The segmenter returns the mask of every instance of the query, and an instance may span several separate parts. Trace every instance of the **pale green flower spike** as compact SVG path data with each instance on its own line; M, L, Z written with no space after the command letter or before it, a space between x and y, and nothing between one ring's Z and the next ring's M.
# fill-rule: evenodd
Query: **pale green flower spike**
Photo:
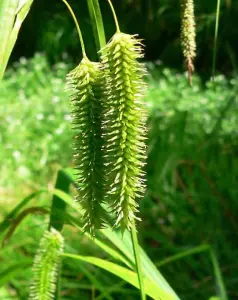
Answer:
M77 173L77 182L79 186L77 198L81 205L83 210L83 230L89 232L91 236L95 236L95 229L99 229L104 227L105 219L105 213L101 206L103 199L103 188L104 174L102 148L102 140L101 123L103 86L104 78L100 63L92 62L87 58L82 34L78 23L73 11L67 1L63 0L70 12L76 25L82 49L83 58L79 65L67 75L66 82L67 88L70 93L70 98L72 106L72 113L73 125L76 132L75 136L74 151L74 162Z
M55 293L57 284L58 274L60 266L61 260L61 254L63 253L64 243L63 238L59 232L52 228L51 231L46 231L41 239L39 247L35 256L33 267L33 276L32 281L30 287L30 291L29 300L53 300Z
M143 167L145 163L146 149L145 144L146 128L145 124L146 120L146 115L145 104L143 98L145 91L145 85L143 78L146 72L144 66L136 60L143 56L141 41L134 36L122 33L118 30L103 50L103 60L104 70L106 77L106 86L105 109L103 123L103 128L105 143L104 153L105 153L106 170L107 178L106 185L107 193L106 197L111 206L112 210L116 216L115 222L115 226L121 226L122 232L126 228L130 229L135 224L135 214L138 210L138 200L144 193L145 188Z
M80 203L83 209L83 219L84 229L94 236L95 230L104 227L104 212L101 206L103 199L103 189L102 185L104 179L103 166L101 121L102 107L102 88L103 78L100 63L91 62L85 56L78 66L67 75L67 85L70 92L70 98L72 105L72 109L73 125L76 132L74 147L74 164L77 171L77 182L79 185L77 199Z
M181 43L186 66L187 67L190 84L192 84L192 75L194 71L194 66L193 62L196 55L196 40L195 42L196 34L195 22L194 11L194 1L192 0L182 0L182 10L181 31Z

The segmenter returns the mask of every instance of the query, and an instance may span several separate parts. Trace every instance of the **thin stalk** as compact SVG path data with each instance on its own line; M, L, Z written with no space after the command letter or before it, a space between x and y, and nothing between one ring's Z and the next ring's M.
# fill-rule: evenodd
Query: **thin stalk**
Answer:
M100 49L104 48L106 44L105 32L103 22L102 16L98 0L87 0L88 7L91 21L93 27L93 31L96 44L98 52Z
M214 45L213 56L212 73L212 80L214 83L215 79L216 66L217 52L217 43L218 39L219 25L220 11L220 7L221 1L219 0L217 0L216 18L215 28Z
M218 260L217 259L214 251L211 247L210 250L210 255L214 270L215 277L216 279L217 285L219 289L221 300L228 300L228 298L224 282L223 280L221 271Z
M112 4L111 0L107 0L110 6L114 19L116 27L117 32L119 33L120 31L120 29L117 17L115 11L115 10Z
M140 247L138 241L137 233L136 231L135 222L134 225L131 230L131 237L134 253L136 266L138 278L140 289L141 298L142 300L146 300L146 296L144 286L142 269L140 255Z
M75 23L77 30L81 46L82 50L83 57L86 57L85 45L83 40L82 33L79 26L78 22L74 13L70 5L69 4L66 0L62 0L65 4L70 12L73 19Z
M190 249L172 256L165 259L155 264L157 265L155 266L160 267L169 263L176 261L176 260L184 258L194 254L201 253L201 252L210 250L210 246L208 245L204 245L196 247L192 249Z

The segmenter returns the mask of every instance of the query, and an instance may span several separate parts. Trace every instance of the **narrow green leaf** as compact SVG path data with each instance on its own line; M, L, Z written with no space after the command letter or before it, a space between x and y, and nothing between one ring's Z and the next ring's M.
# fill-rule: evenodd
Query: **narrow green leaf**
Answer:
M142 300L146 300L146 296L144 288L144 282L141 263L140 251L136 229L134 223L134 225L131 230L131 235L133 247L135 259L137 272L139 282L141 297Z
M102 240L102 241L98 238L94 237L92 238L89 234L85 233L89 239L113 258L116 260L121 262L128 266L129 268L133 269L133 265L122 255L120 253L109 246ZM83 230L81 226L79 224L78 220L74 218L74 217L68 214L67 215L69 220L71 224L77 228L82 232L83 232Z
M121 278L129 283L139 289L139 286L138 277L136 273L132 271L118 265L114 263L106 261L102 259L94 257L86 256L75 255L66 253L63 254L64 257L68 257L90 263L103 269ZM156 285L151 281L147 279L144 280L146 294L154 299L163 300L177 299L175 296L170 293L168 293L163 289Z
M2 242L2 247L6 246L5 245L14 233L16 229L23 220L26 217L30 214L35 213L45 214L48 213L48 210L42 207L29 207L31 208L27 208L18 215L13 221L9 229L9 230L4 238Z
M10 56L17 39L18 34L22 24L28 13L32 4L33 0L2 0L0 7L0 81L2 78L4 73Z
M58 197L55 193L53 196L51 210L49 226L49 228L54 227L56 230L61 231L63 227L64 223L64 213L66 209L66 205L67 205L65 201L62 201L61 197ZM60 190L65 193L68 194L70 185L70 181L62 170L60 170L57 175L57 177L55 187L56 190Z
M210 255L214 270L214 272L216 280L217 286L219 289L219 295L221 299L222 300L228 300L228 298L224 282L222 277L222 273L220 268L219 263L215 254L214 250L211 247L210 249Z
M217 50L218 38L219 22L220 16L220 11L221 1L219 0L217 0L216 18L215 27L214 44L213 54L212 71L212 79L214 82L215 78L216 68Z
M91 22L93 29L94 36L97 48L98 51L106 46L106 42L104 27L100 7L98 0L87 0L89 11Z
M204 245L196 247L195 247L186 251L181 252L175 255L168 257L163 260L162 260L157 263L156 264L157 267L160 267L166 264L171 263L180 259L185 258L192 255L197 254L202 252L207 251L210 249L210 245Z
M39 195L44 192L46 192L48 191L43 189L32 193L21 201L5 218L0 224L0 234L4 232L12 223L13 220L21 209L27 205L30 201Z

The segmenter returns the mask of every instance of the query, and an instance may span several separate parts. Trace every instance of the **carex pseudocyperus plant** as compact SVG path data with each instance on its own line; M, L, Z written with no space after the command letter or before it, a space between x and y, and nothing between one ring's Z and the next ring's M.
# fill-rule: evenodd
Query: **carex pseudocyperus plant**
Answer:
M101 206L103 201L103 179L104 177L102 147L102 127L101 123L102 105L102 92L104 77L103 79L102 69L99 62L93 62L88 59L86 55L85 48L81 32L77 21L72 10L66 1L64 1L70 11L76 24L82 48L83 57L78 66L67 75L67 88L70 93L70 97L72 108L72 120L73 128L76 133L74 139L74 162L77 173L77 182L79 186L77 190L77 198L83 210L83 218L84 230L94 235L96 229L101 229L104 225L105 213Z
M107 222L108 216L105 211L109 212L109 216L115 228L121 226L122 232L135 226L136 214L138 210L138 200L143 194L145 189L143 168L145 163L146 110L143 98L145 91L145 85L143 78L146 72L144 66L137 60L143 56L143 46L140 40L135 36L121 33L115 12L110 0L109 1L115 20L117 31L106 46L101 49L101 62L92 62L87 58L81 32L76 19L71 9L65 0L63 0L68 7L76 23L82 48L83 58L79 65L67 75L67 85L70 92L70 97L72 105L72 116L75 133L74 161L77 171L78 193L77 198L83 209L83 216L84 230L94 235L96 229L102 228ZM104 203L107 209L103 208Z
M181 44L186 67L188 71L188 76L190 84L192 84L192 75L194 71L194 60L196 56L196 40L195 42L196 34L195 24L194 7L194 0L181 0Z
M104 113L102 123L105 142L104 152L106 173L106 198L110 202L115 219L114 226L121 226L122 232L127 228L133 227L137 218L136 214L138 210L138 200L143 194L145 189L143 169L145 162L146 113L145 104L143 98L145 91L145 84L143 78L146 72L143 64L137 61L143 57L143 46L140 40L135 36L123 33L120 30L116 15L110 0L109 2L114 16L117 31L103 50L102 61L106 78Z

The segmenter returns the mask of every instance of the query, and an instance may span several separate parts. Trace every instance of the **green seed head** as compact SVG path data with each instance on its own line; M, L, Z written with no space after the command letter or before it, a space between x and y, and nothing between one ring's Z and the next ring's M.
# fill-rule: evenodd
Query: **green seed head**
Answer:
M105 153L106 170L107 178L106 184L107 188L107 197L111 204L112 210L116 217L115 222L115 226L121 225L122 231L128 228L132 227L136 218L135 214L138 210L138 200L143 194L145 189L143 175L143 167L145 163L145 154L146 150L145 145L146 128L145 124L146 120L146 112L143 98L145 91L145 84L143 80L145 73L145 67L136 60L143 56L142 45L140 41L134 36L117 32L103 50L103 64L107 80L106 87L106 96L103 128L105 143L104 153Z
M194 7L194 3L193 0L182 0L182 11L181 32L181 43L186 65L188 70L190 83L191 83L192 79L192 74L194 70L194 67L193 62L196 55L196 43L195 39L196 35L195 26Z
M77 181L79 185L77 198L83 209L83 216L84 230L93 235L95 230L103 227L104 221L104 214L101 205L103 201L103 189L102 184L104 176L103 173L102 146L101 118L102 110L102 92L103 78L100 63L91 62L87 58L83 58L79 65L67 75L67 81L71 96L70 97L72 105L73 126L75 131L74 154L74 162L78 177Z
M59 232L53 229L50 231L46 231L41 239L39 247L35 256L33 268L33 275L32 282L30 288L30 292L29 299L32 300L40 299L49 300L53 300L56 289L58 274L61 261L61 254L63 253L64 243L63 238Z

